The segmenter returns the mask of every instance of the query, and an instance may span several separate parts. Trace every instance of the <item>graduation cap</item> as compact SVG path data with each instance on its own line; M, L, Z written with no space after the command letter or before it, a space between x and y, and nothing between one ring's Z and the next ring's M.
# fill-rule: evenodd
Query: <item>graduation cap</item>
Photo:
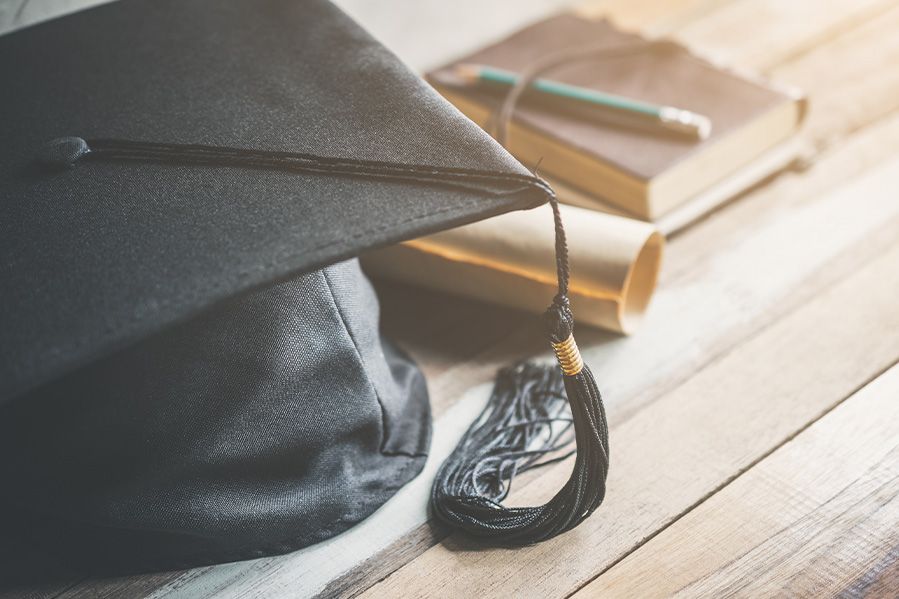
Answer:
M4 82L0 131L0 473L4 481L0 519L30 518L84 554L143 567L211 563L290 551L331 537L365 518L422 469L430 442L430 416L425 380L411 359L378 331L378 300L354 258L360 251L554 200L551 189L428 87L344 14L325 0L122 0L0 37L0 77ZM557 215L560 291L548 314L550 335L563 369L521 365L503 371L490 404L438 476L431 507L440 519L498 543L517 545L548 538L579 523L603 500L608 447L601 400L571 336L564 237ZM571 481L550 503L536 508L503 508L503 480L534 463L536 437L546 431L547 402L559 398L564 385L571 405L579 453Z

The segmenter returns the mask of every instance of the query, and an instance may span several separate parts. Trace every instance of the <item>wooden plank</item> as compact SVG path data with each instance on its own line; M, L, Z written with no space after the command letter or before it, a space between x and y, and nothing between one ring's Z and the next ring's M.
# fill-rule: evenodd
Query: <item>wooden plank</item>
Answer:
M879 582L899 594L899 406L899 366L895 366L823 418L693 510L575 595L577 599L592 597L719 597L727 595L756 596L818 596L849 588L855 597Z
M723 5L704 16L675 31L677 39L723 62L745 68L765 71L772 66L796 57L863 23L894 6L893 0L807 0L784 2L780 0L737 0Z
M882 371L899 357L899 335L883 335L883 331L899 331L899 314L895 299L899 293L899 249L899 244L845 281L818 294L814 299L699 371L695 376L611 431L614 446L607 503L576 530L537 546L515 550L470 549L465 540L454 536L435 546L369 590L362 596L519 596L558 597L573 592L708 496L855 390L858 385ZM566 480L570 463L553 468L519 491L518 500L530 503L544 500ZM881 186L899 182L899 171L880 181Z
M626 30L637 31L649 37L660 37L678 29L732 0L593 0L581 3L573 11L585 17L596 19L607 18L617 26Z
M899 5L895 5L891 10L807 53L795 60L780 64L767 72L776 80L786 82L804 89L811 99L809 110L802 134L818 151L838 144L848 135L865 127L899 108L899 35Z
M882 120L899 107L899 70L888 67L899 60L899 39L893 33L899 25L899 6L857 29L847 33L789 63L779 66L772 72L774 76L796 83L807 90L811 98L809 118L802 133L804 138L817 149L815 154L821 163L808 174L786 174L728 207L723 214L713 216L679 237L669 246L659 285L663 291L675 281L704 271L717 261L717 252L709 252L721 240L736 239L753 231L758 218L775 218L797 202L806 202L816 193L824 193L842 179L839 172L848 177L898 150L891 141L885 146L858 142L870 138L871 134L856 135L874 124L888 130L895 119ZM689 370L681 352L659 364L652 377L636 378L633 386L625 390L639 396L632 404L634 410L677 380L676 370ZM718 344L717 340L706 338L700 342ZM848 81L848 85L833 85L834 81ZM646 326L659 326L654 321ZM667 369L672 376L663 375Z
M886 157L899 154L899 118L894 118L825 155L808 172L783 176L679 236L669 245L659 290L642 329L632 337L599 344L589 338L579 341L589 362L597 366L613 411L613 420L634 412L683 380L714 357L730 350L770 318L803 304L808 298L854 271L874 254L846 250L896 216L895 201L872 181L863 191L869 200L881 196L867 215L860 214L856 192L834 193L844 181L859 177ZM623 398L620 412L616 405L616 397Z

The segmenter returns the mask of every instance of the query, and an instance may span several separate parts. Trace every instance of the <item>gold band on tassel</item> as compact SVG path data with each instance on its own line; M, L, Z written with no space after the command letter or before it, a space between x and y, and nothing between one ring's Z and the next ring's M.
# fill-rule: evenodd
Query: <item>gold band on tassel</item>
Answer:
M558 343L551 343L556 355L559 363L563 372L567 376L575 376L580 373L584 366L584 363L576 343L572 334L565 340Z

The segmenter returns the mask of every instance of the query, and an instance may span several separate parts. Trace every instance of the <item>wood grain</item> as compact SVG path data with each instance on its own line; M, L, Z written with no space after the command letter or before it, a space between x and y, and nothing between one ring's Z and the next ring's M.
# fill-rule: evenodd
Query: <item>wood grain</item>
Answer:
M816 47L795 60L782 63L766 72L776 80L786 82L804 89L811 99L809 110L802 135L818 152L837 145L850 134L876 122L899 107L899 35L899 4L894 3L893 8L863 24Z
M513 551L474 549L455 536L426 552L362 595L371 597L396 596L561 597L577 589L758 461L771 450L853 392L859 381L866 381L892 364L899 353L899 336L881 332L899 330L899 311L894 298L899 294L899 249L899 244L871 264L767 328L698 372L695 376L612 431L615 442L607 503L576 530L540 545ZM569 473L560 466L519 491L527 502L540 501L560 486Z
M765 71L772 66L796 57L863 23L894 6L893 0L798 0L787 2L779 0L736 0L722 5L676 31L675 35L680 40L723 62L745 68Z
M606 18L622 29L639 32L650 37L657 37L666 35L726 4L729 0L589 0L578 5L573 12L586 17L596 19Z
M899 532L899 366L894 366L830 413L577 593L575 599L598 597L689 597L772 596L813 597L847 588L857 595L879 583L899 594Z
M785 175L675 239L668 247L665 271L643 329L632 337L601 345L579 340L587 359L599 370L605 391L614 410L613 421L640 409L683 380L716 356L731 350L755 331L766 320L800 306L818 292L854 271L880 250L849 249L896 216L895 203L879 182L870 179L862 191L851 186L839 193L842 182L864 177L886 156L899 152L899 116L847 142L837 150L824 156L806 173ZM858 201L874 200L870 212L858 211ZM617 406L618 396L625 405Z

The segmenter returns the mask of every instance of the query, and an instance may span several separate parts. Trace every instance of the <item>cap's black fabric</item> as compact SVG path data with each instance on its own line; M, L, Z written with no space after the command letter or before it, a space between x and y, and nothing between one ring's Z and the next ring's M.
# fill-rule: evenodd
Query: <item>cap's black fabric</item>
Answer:
M38 169L34 156L50 139L72 136L308 153L327 156L462 168L528 175L527 171L336 8L324 0L122 0L0 38L0 115L0 253L3 257L0 306L0 402L239 292L351 256L364 249L546 201L541 191L526 187L503 197L422 185L247 168L92 162L59 173Z
M170 567L249 558L303 547L339 533L370 514L423 467L430 439L430 412L424 379L408 358L378 334L378 303L356 260L340 263L225 303L200 316L52 382L0 410L0 477L4 482L4 518L28 518L75 560L83 558L106 567Z
M364 518L421 469L428 445L430 423L424 379L412 362L378 333L376 299L352 257L361 250L546 201L547 188L326 0L123 0L0 38L0 271L0 519L33 521L75 554L138 568L215 562L286 551L325 539ZM306 171L229 158L232 151L239 155L307 155L434 172L426 178L376 177L358 173ZM116 149L137 141L174 148L165 160L91 159L90 140L114 140L103 147ZM467 185L440 184L441 175L455 171L480 173ZM47 169L61 158L78 162L71 168ZM203 160L181 158L203 145Z

